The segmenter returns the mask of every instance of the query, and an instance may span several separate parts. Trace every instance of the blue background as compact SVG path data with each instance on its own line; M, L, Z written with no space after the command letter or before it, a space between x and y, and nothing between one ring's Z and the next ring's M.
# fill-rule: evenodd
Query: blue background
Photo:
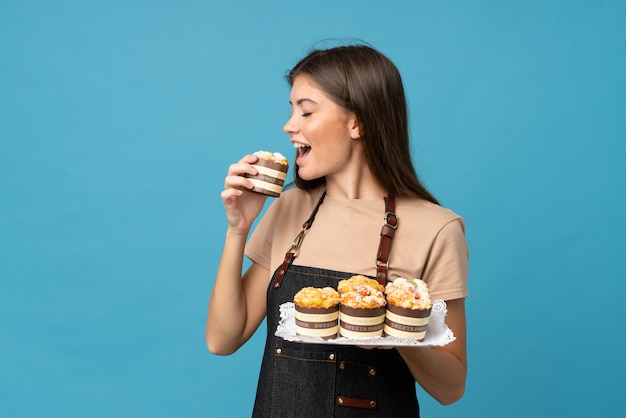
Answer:
M228 164L259 148L294 154L281 129L289 114L288 87L281 76L315 43L326 38L356 37L367 41L394 60L404 77L410 108L415 162L423 179L444 204L466 217L471 254L470 297L468 301L469 373L465 398L450 407L441 407L419 389L425 417L617 417L626 414L623 404L624 250L626 103L626 1L410 1L319 0L315 2L247 1L3 1L0 5L0 417L242 417L250 415L265 329L234 355L225 358L208 354L204 341L205 314L226 226L220 195Z

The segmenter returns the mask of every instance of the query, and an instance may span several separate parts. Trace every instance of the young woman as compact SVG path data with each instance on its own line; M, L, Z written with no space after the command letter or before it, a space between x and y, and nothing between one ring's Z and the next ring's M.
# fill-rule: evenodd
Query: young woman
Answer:
M284 128L297 152L295 163L296 187L286 191L270 206L248 241L251 225L263 207L266 196L248 191L254 186L243 176L256 174L256 156L248 155L229 167L222 196L228 223L225 243L210 302L205 338L210 352L223 355L233 353L251 337L266 316L268 332L253 416L367 416L390 417L419 416L415 381L444 406L459 400L464 392L467 367L464 298L468 295L467 274L468 255L462 218L441 206L420 183L411 162L406 103L401 77L393 62L372 48L360 44L313 51L289 72L291 115ZM398 347L391 349L288 342L274 335L279 319L279 305L292 300L295 293L303 287L337 286L337 282L358 273L383 280L421 278L428 284L432 300L443 299L447 304L446 322L457 339L444 347ZM381 236L382 225L390 221L398 227L388 236ZM242 275L243 254L253 261L249 269ZM288 253L300 231L304 233L297 249ZM380 259L379 246L389 253Z

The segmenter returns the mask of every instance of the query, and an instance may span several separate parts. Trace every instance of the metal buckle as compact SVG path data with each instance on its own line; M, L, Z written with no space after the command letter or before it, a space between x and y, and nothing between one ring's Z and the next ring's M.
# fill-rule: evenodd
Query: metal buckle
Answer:
M295 239L294 240L289 251L290 252L294 254L294 258L298 255L300 247L303 241L306 230L307 229L302 229Z
M395 230L398 227L399 219L395 214L395 213L390 212L386 212L384 217L385 225L390 227ZM395 224L390 223L390 219L395 219Z

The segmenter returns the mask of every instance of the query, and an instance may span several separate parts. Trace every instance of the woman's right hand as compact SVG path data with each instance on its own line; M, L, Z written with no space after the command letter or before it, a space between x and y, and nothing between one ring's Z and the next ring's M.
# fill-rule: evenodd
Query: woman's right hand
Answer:
M230 165L228 171L221 196L225 209L230 232L247 236L252 224L261 211L265 202L267 195L249 191L254 187L253 183L245 177L246 174L253 175L257 175L257 170L252 164L258 161L258 156L250 154L245 156L238 162Z

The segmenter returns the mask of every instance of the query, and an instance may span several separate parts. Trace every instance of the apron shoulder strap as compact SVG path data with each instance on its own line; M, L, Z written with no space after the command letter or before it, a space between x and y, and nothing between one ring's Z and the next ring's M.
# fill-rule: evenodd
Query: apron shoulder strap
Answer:
M389 266L389 256L391 249L391 245L394 234L398 226L399 220L395 212L395 200L394 196L385 197L385 210L384 223L380 235L380 241L376 261L376 276L378 281L382 286L386 285ZM273 287L276 288L280 287L284 275L286 271L298 254L300 246L308 229L310 228L314 220L318 210L324 199L326 191L324 191L312 212L310 216L304 224L302 229L292 244L274 278Z
M386 285L389 266L389 256L391 249L392 240L399 221L395 211L395 200L394 196L385 197L385 210L384 223L380 235L381 236L376 260L376 276L378 281L382 286Z
M293 242L290 249L286 254L283 262L277 272L273 283L273 287L276 288L280 287L284 275L289 266L297 256L304 237L307 231L312 225L319 208L325 197L326 191L324 191L313 210L310 216L303 225L302 229Z

